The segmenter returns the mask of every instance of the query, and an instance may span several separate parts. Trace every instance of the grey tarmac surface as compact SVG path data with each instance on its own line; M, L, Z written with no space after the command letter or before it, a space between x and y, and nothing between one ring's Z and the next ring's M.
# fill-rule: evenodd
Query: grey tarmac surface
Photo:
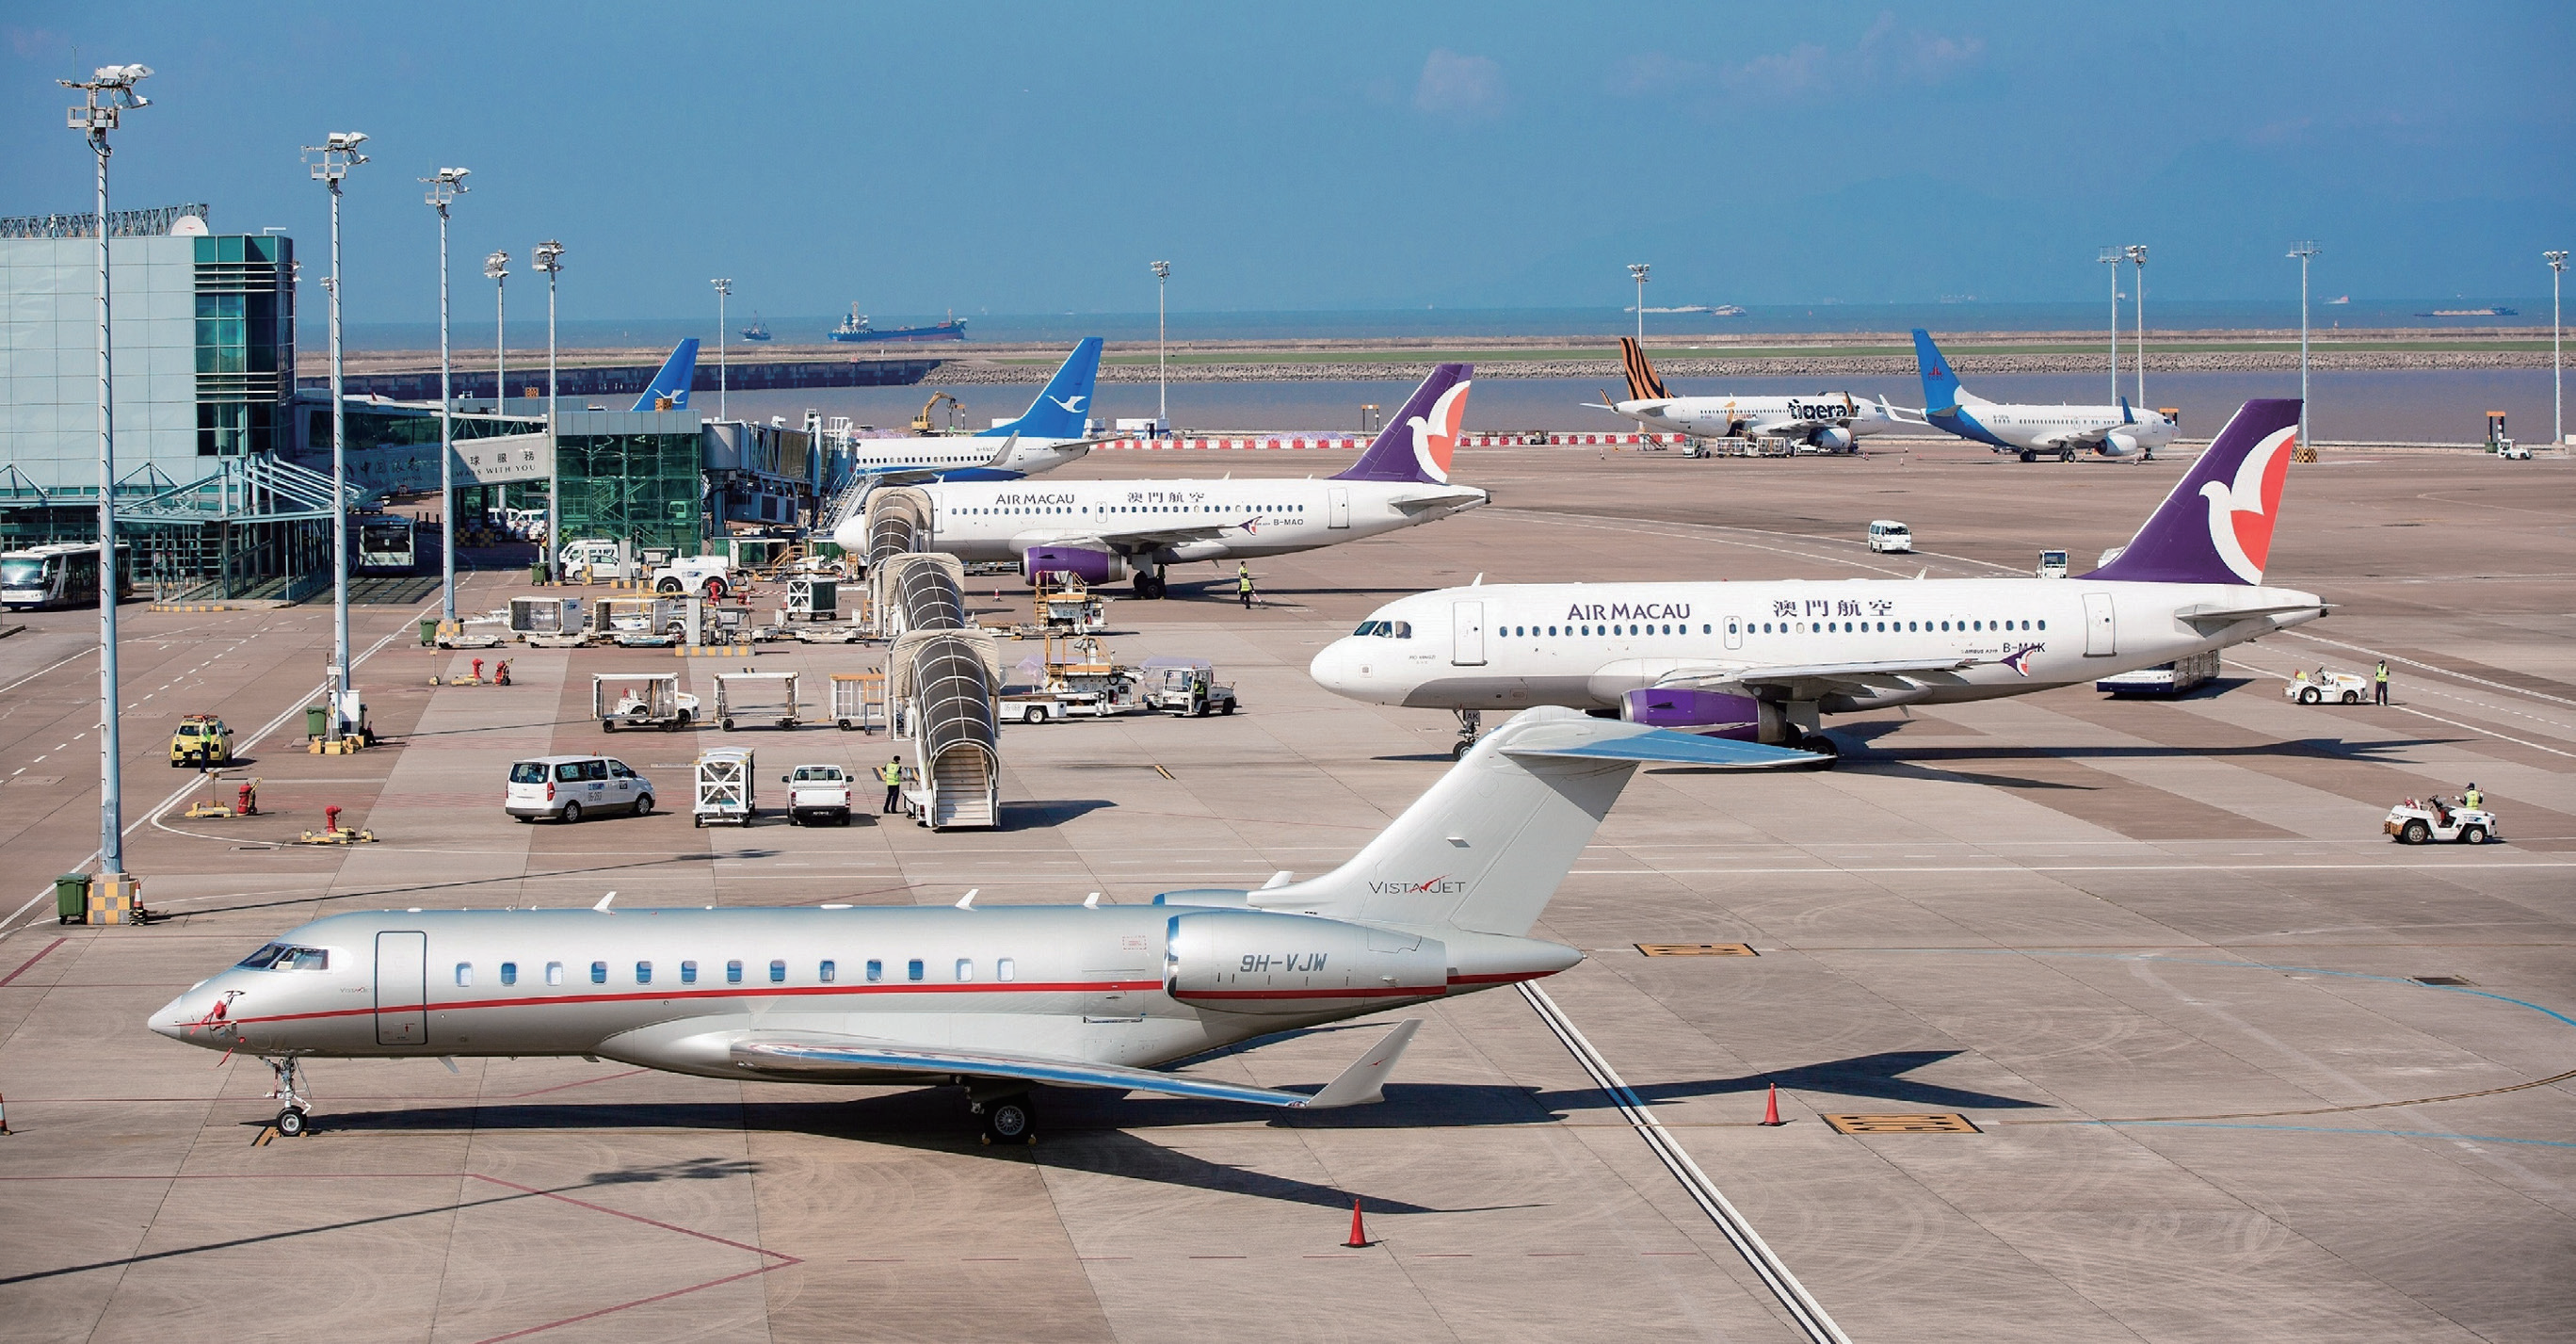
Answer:
M1063 901L1318 872L1343 859L1446 767L1448 716L1340 702L1306 678L1311 653L1388 597L1464 581L2025 573L2042 545L2088 556L2127 539L2181 465L2021 464L1957 447L1909 446L1855 460L1687 461L1665 454L1471 449L1457 475L1497 490L1496 505L1452 522L1258 566L1263 605L1243 612L1219 568L1177 572L1172 601L1114 605L1117 655L1209 655L1246 701L1231 720L1129 719L1006 729L1006 830L936 836L906 825L696 831L678 814L699 742L749 746L772 775L804 761L875 764L880 738L820 730L603 737L586 712L592 672L678 667L702 694L722 663L600 651L520 653L513 687L432 687L408 608L358 608L361 680L393 745L349 758L302 754L299 715L328 655L328 609L124 616L129 863L172 919L144 930L56 928L38 902L0 931L0 1298L0 1339L556 1340L1620 1338L1774 1340L1795 1336L1758 1279L1517 994L1479 993L1436 1007L1381 1107L1283 1120L1218 1105L1088 1092L1042 1092L1037 1147L981 1148L955 1091L730 1085L566 1059L320 1063L316 1133L264 1144L266 1070L151 1036L144 1014L279 931L331 910L393 906L756 904ZM2176 702L2109 702L2088 689L1830 722L1848 754L1833 773L1640 776L1551 906L1540 932L1591 953L1547 989L1853 1339L2544 1340L2576 1334L2576 926L2576 474L2566 462L2333 457L2293 471L2270 573L2338 603L2331 619L2229 655L2225 683ZM40 613L0 648L0 830L9 912L95 846L95 672L82 613ZM606 747L661 784L662 816L523 827L499 813L501 766L517 755ZM251 751L266 815L195 823L153 806L191 783L160 759L169 717L194 709L285 729ZM2502 812L2510 844L2404 850L2377 831L2388 803L2474 779ZM1323 1082L1380 1029L1372 1021L1208 1060L1197 1071L1270 1086ZM1098 454L1074 475L1324 473L1338 455ZM2294 666L2362 669L2384 651L2397 669L2395 706L2299 708L2279 693ZM1826 1113L1962 1113L1981 1133L1842 1135ZM873 650L786 645L750 661L821 675L871 664ZM342 851L285 845L330 803L381 843ZM1870 517L1909 521L1925 554L1872 558L1858 542ZM1645 958L1637 942L1749 942L1758 957ZM463 605L482 610L524 589L482 573ZM1355 1196L1377 1245L1342 1248ZM1755 1125L1776 1082L1786 1126ZM995 618L1017 588L976 583Z

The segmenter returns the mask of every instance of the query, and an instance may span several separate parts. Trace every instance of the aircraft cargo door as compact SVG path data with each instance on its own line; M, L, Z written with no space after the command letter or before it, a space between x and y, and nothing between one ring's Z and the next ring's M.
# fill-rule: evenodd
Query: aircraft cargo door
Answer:
M1350 525L1350 493L1347 487L1328 487L1328 529L1347 529Z
M1483 666L1486 662L1485 647L1484 604L1480 601L1453 602L1453 666Z
M2113 596L2105 592L2090 592L2083 595L2085 610L2085 656L2107 656L2116 654L2116 634Z
M426 1041L426 935L423 931L379 932L376 942L376 1038L378 1045L425 1045Z

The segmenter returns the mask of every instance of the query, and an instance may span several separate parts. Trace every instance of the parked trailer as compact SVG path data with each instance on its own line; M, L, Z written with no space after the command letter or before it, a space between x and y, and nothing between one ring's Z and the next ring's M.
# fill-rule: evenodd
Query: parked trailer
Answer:
M874 730L888 725L886 678L882 672L832 673L830 681L830 716L840 730Z
M780 728L793 729L801 724L800 674L793 672L734 672L715 675L715 714L723 731L733 731L741 720L766 719L774 721Z
M647 727L675 731L692 725L701 704L695 695L679 691L677 674L595 674L593 678L592 713L605 731Z
M714 824L749 825L756 815L754 754L748 749L721 747L702 751L695 760L692 813L694 826L701 828Z

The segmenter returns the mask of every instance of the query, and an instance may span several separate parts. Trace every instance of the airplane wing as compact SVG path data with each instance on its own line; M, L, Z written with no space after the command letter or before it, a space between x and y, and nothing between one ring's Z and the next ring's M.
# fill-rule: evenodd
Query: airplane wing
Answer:
M820 1074L844 1070L915 1073L927 1080L960 1077L1008 1078L1055 1085L1095 1087L1298 1109L1330 1109L1379 1101L1384 1083L1422 1022L1408 1018L1323 1089L1310 1095L1137 1068L1050 1057L948 1047L930 1047L816 1033L788 1033L747 1037L731 1046L735 1057L764 1068Z
M1045 544L1132 553L1148 552L1195 541L1210 541L1254 533L1267 515L1252 514L1234 523L1167 524L1133 529L1098 528L1082 532L1019 534L1014 541L1040 536Z
M1726 685L1760 689L1778 689L1797 699L1815 698L1831 690L1908 690L1911 677L1965 670L1996 659L1950 659L1728 667L1721 665L1684 666L1668 672L1658 679L1657 685L1703 686Z

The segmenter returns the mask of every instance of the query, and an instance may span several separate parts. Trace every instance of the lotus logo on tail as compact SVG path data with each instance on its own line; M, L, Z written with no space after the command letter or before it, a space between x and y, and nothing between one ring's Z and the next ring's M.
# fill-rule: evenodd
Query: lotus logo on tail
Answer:
M1441 395L1431 408L1428 417L1417 416L1410 420L1414 455L1423 474L1433 480L1445 484L1449 482L1448 470L1459 438L1470 381L1461 380Z
M2296 426L2274 432L2249 452L2240 464L2230 486L2207 480L2199 491L2209 502L2209 537L2219 557L2243 583L2261 584L2288 467L2295 447Z
M2002 658L2001 662L2021 676L2027 678L2030 674L2030 662L2032 655L2044 649L2044 644L2028 644L2017 647Z

